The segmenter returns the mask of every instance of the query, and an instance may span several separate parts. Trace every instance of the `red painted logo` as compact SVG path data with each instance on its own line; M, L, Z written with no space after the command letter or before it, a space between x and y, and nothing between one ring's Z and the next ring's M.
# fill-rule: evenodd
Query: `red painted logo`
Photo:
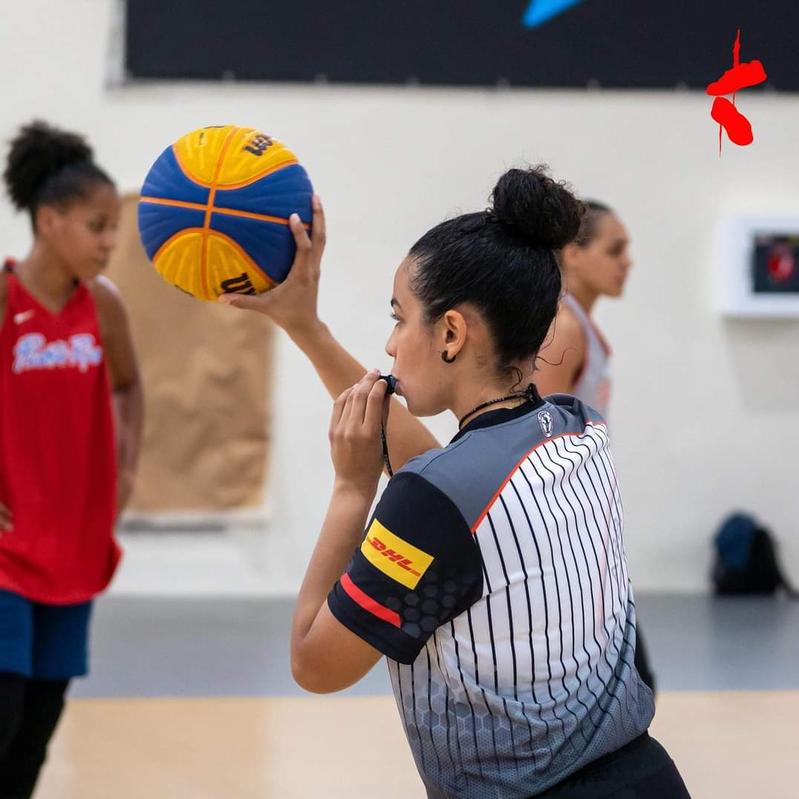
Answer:
M742 147L751 144L754 139L751 123L735 106L735 94L740 90L765 82L767 76L761 61L740 62L740 30L739 28L733 48L733 67L725 72L718 80L709 84L706 90L707 94L716 98L712 105L711 118L719 124L719 153L722 148L722 131L726 131L729 140ZM732 95L732 101L728 100L724 95Z

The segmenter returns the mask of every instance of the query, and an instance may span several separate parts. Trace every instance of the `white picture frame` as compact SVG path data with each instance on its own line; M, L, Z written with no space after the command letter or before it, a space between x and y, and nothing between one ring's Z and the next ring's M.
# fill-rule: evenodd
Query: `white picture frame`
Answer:
M794 235L799 236L799 214L789 215L742 215L730 215L719 225L718 240L718 288L719 308L722 314L729 317L748 318L799 319L799 291L783 294L761 294L754 291L751 263L756 236L765 234Z

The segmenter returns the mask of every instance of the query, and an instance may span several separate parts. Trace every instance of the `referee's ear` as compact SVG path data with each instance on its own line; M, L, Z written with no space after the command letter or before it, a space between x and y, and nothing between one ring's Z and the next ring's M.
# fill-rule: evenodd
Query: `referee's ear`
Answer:
M467 319L460 310L450 309L443 316L440 321L441 327L442 343L442 351L446 352L448 363L459 354L465 344L469 325Z

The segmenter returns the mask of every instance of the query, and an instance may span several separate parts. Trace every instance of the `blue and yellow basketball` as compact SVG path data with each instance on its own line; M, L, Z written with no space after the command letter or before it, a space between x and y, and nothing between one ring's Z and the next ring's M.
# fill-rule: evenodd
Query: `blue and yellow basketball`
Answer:
M198 129L182 137L160 155L145 178L138 210L139 232L148 257L165 280L199 299L214 300L224 292L262 293L285 280L294 258L295 243L287 219L296 211L305 225L310 226L312 187L308 175L293 153L280 142L252 128L228 125Z

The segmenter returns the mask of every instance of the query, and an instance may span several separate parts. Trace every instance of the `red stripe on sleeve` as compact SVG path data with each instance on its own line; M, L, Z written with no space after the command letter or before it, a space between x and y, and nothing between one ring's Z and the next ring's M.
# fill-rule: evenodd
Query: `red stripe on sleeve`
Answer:
M399 614L382 605L374 600L361 590L351 579L346 572L340 579L340 584L349 597L360 606L377 617L399 628L400 626L400 618Z

